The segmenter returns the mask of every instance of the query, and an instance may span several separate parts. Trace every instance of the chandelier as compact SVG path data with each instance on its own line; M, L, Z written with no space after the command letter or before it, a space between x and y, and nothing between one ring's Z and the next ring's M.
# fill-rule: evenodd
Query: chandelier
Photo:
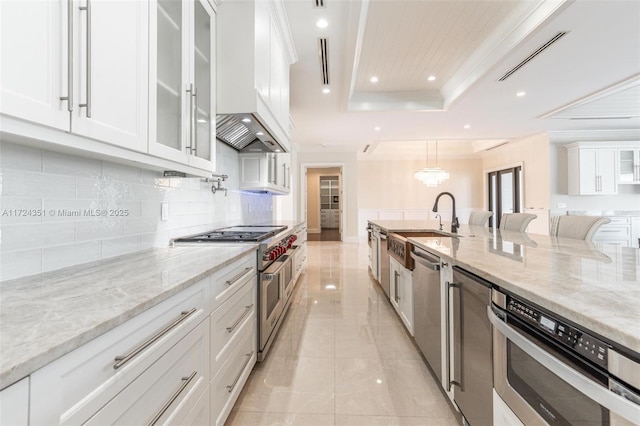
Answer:
M442 169L437 166L437 151L438 143L436 140L436 167L429 167L429 141L426 142L427 163L427 167L419 170L414 174L415 178L419 180L424 184L429 187L436 187L440 184L445 181L450 177L449 173Z

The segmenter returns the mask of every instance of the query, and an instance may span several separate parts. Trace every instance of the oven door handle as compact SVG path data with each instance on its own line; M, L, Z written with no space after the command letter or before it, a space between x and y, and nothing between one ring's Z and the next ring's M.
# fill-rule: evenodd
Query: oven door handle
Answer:
M620 416L633 423L640 419L640 406L612 392L607 388L588 378L554 357L511 327L497 316L489 305L487 311L489 319L494 328L522 349L530 356L543 365L564 381L594 401Z

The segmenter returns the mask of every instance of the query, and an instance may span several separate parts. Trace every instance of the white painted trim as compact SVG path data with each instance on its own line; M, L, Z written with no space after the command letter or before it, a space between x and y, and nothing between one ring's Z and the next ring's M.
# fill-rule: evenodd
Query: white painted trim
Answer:
M347 199L346 192L347 184L346 186L347 164L344 162L322 162L320 163L300 163L300 213L300 217L307 221L306 196L302 196L307 193L307 169L312 168L340 168L341 174L340 184L342 189L342 202L341 200L342 211L340 227L341 231L340 233L342 241L345 241L347 210L347 203L344 201Z

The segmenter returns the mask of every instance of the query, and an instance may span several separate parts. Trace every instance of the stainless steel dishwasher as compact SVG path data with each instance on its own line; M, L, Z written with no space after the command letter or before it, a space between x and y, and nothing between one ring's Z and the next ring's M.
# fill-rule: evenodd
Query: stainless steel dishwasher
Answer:
M448 378L449 383L448 387L454 386L454 399L462 414L471 426L493 425L492 392L493 386L492 365L492 335L490 322L487 313L487 308L491 303L491 283L484 280L461 268L453 266L453 283L447 283L447 291L453 294L453 308L451 317L454 333L451 344L454 358L452 377Z
M414 337L417 344L430 367L438 378L440 384L442 382L442 372L441 337L442 321L441 308L442 288L440 280L440 259L424 250L414 246L411 255L415 263L413 279L414 325Z

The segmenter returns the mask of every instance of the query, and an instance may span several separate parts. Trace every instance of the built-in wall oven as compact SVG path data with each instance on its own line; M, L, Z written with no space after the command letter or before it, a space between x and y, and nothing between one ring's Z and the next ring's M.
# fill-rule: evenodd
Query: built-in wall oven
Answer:
M494 388L500 397L524 425L578 425L601 426L640 425L640 355L600 338L593 333L514 295L494 289L492 295L492 306L487 310L493 329Z

